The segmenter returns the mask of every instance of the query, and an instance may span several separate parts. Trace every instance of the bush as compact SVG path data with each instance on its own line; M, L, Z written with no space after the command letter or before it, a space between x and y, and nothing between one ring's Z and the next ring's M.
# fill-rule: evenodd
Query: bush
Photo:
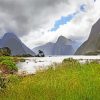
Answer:
M12 58L8 57L0 57L0 70L4 73L13 73L17 71L18 69L15 62L14 62Z
M3 60L1 64L4 65L6 65L9 71L10 70L17 70L16 64L10 60L4 60L4 62Z
M7 79L3 77L0 76L0 91L3 91L7 86Z
M13 60L9 57L7 57L1 56L0 58L0 62L4 61L5 60Z
M5 48L0 48L0 56L10 56L11 54L11 50L7 47L3 47Z
M67 58L69 59L65 59L64 58L63 63L78 63L78 61L72 58Z
M80 65L79 61L72 58L67 58L69 59L64 59L62 63L66 66L70 66L68 67L73 66L71 67L75 66L73 67L77 66L76 67Z
M89 63L91 64L100 64L100 61L98 60L94 60Z

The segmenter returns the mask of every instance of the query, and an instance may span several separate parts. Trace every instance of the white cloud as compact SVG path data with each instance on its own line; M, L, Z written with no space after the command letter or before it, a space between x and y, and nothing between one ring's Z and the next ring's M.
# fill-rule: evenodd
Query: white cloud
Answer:
M99 13L100 5L100 0L97 0L94 4L94 0L15 0L13 3L13 0L0 0L0 35L5 32L7 31L11 31L16 32L16 33L26 45L32 48L36 46L41 45L50 41L56 41L57 38L61 35L68 37L66 38L71 38L75 40L83 40L83 41L87 39L89 35L90 31L91 28L93 24L100 16L100 11ZM66 24L61 26L60 27L56 32L51 32L47 30L50 30L54 25L55 21L61 18L61 16L66 16L80 10L80 5L81 5L84 4L86 5L86 12L80 12L73 20Z
M35 32L31 32L30 37L31 39L26 43L31 47L33 47L38 45L45 44L45 43L50 41L54 41L61 35L66 36L64 37L70 38L74 40L81 41L85 41L88 37L90 33L91 28L92 26L100 16L100 12L99 11L100 7L99 4L100 6L100 1L98 0L94 3L94 1L92 0L70 0L69 4L70 4L69 6L61 4L63 5L57 8L61 8L59 9L59 13L57 14L52 15L48 15L47 20L48 18L48 23L47 23L39 30ZM70 22L64 25L60 26L60 28L55 32L48 32L49 28L50 30L52 26L53 28L54 23L58 18L59 20L61 16L65 16L74 12L75 11L79 10L79 8L81 4L85 4L87 5L86 10L86 12L81 12ZM24 38L25 40L28 37L24 37L23 40L24 42ZM35 36L35 40L34 38Z

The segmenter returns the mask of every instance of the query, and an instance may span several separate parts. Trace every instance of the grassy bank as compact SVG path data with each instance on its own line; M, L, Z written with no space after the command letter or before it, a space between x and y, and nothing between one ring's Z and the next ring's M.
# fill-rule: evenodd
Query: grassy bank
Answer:
M55 66L53 66L46 71L42 72L38 72L36 73L38 74L25 77L21 77L14 75L9 75L9 77L8 79L10 80L8 84L7 85L7 89L6 87L5 91L0 93L0 100L100 100L100 64L99 64L95 62L84 64L79 64L78 62L74 61L67 61L65 60L62 64L58 65L56 65L56 68L51 68Z

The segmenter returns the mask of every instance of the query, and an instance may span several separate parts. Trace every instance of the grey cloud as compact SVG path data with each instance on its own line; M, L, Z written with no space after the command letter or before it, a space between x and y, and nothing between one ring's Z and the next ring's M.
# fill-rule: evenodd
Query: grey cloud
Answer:
M17 35L21 37L22 36L27 35L30 31L30 30L34 29L32 30L38 30L42 25L43 24L44 24L46 18L45 14L46 15L48 16L49 14L56 13L56 6L60 4L60 3L64 3L68 4L68 0L0 0L0 25L1 23L0 28L0 34L3 34L1 33L9 31L17 33ZM44 16L43 14L44 12Z

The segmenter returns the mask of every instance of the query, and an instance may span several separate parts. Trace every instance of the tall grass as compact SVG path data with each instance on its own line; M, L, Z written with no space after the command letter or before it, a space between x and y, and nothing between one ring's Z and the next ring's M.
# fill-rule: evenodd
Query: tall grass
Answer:
M55 70L53 67L55 66L51 66L47 71L39 72L38 71L36 75L32 75L25 77L21 77L14 75L10 75L9 78L10 81L7 88L4 93L1 93L0 96L0 100L100 100L100 64L99 64L95 62L84 64L80 64L76 61L65 60L62 64L56 65L56 66Z

